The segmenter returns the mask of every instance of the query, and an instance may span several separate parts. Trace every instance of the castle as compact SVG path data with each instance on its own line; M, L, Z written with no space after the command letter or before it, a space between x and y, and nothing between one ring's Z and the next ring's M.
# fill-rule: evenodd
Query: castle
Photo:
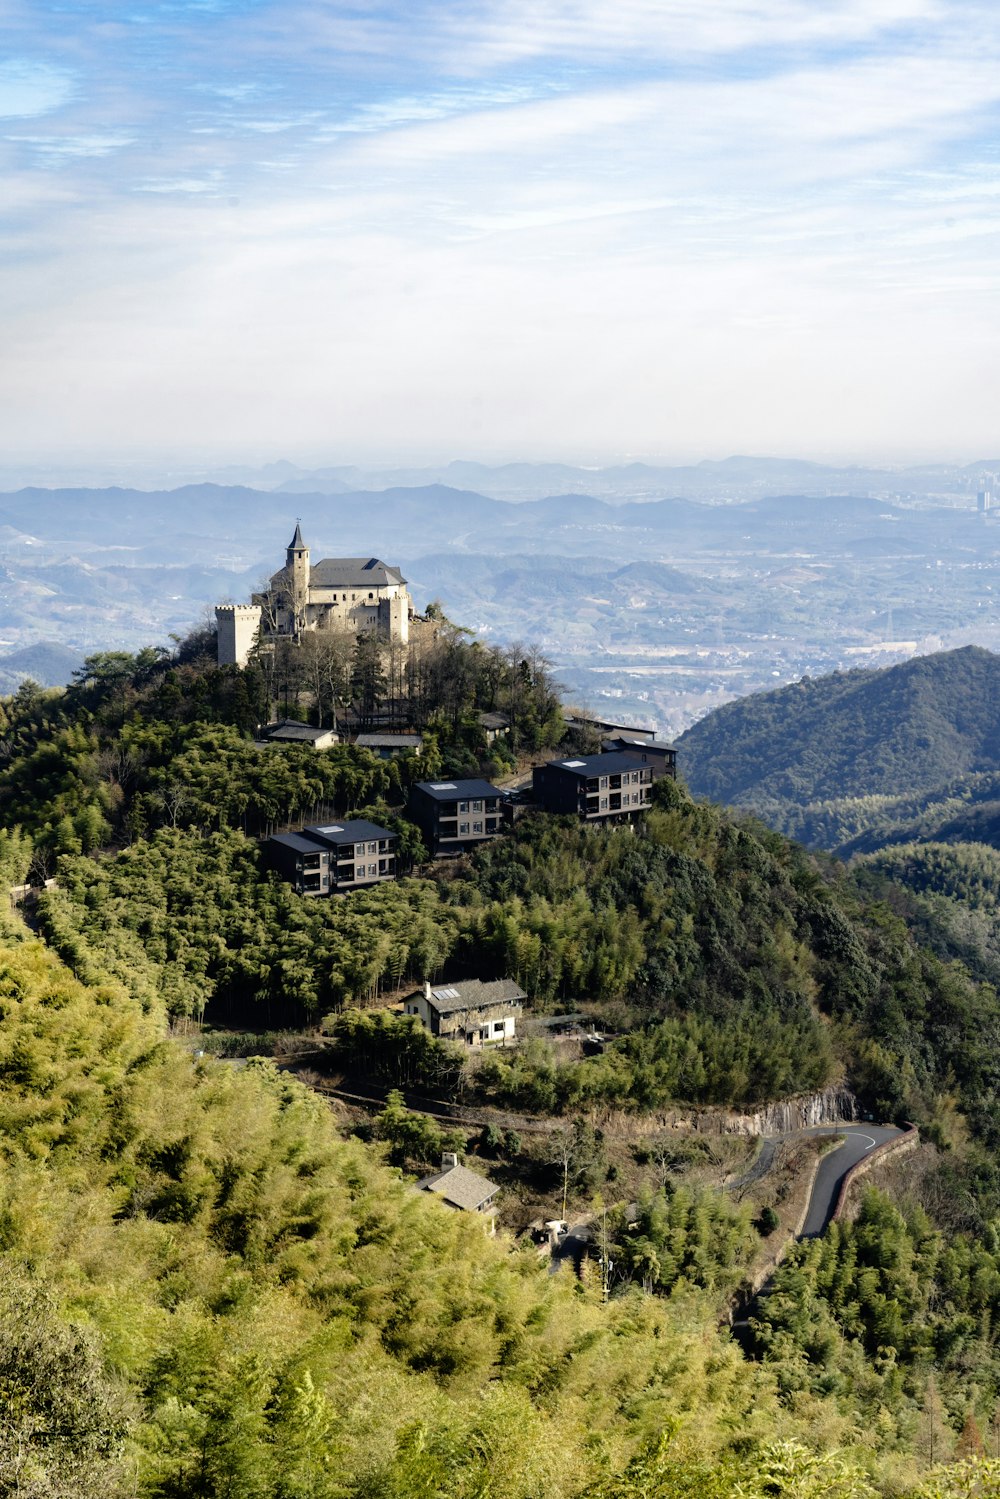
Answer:
M327 558L313 566L298 523L287 551L285 566L271 577L266 591L254 595L250 605L217 605L218 663L245 665L253 647L280 639L299 640L306 631L345 630L356 634L375 632L380 639L407 644L414 604L400 571L376 558Z

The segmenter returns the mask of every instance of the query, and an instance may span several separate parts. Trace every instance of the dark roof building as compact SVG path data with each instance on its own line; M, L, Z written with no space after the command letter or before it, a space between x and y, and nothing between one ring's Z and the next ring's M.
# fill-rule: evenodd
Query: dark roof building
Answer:
M425 1177L416 1183L418 1189L429 1191L439 1196L450 1206L458 1210L479 1213L492 1217L494 1210L494 1203L499 1190L497 1184L459 1164L455 1153L445 1152L442 1158L442 1169Z
M297 832L274 835L265 843L265 855L269 864L302 895L323 895L340 893L395 879L398 836L364 819L353 819L341 822L306 827Z
M334 730L326 728L318 728L293 720L284 720L267 726L262 732L262 742L266 744L288 744L297 743L306 744L318 749L326 748L337 743L339 737Z
M408 815L420 828L425 841L434 856L463 852L503 831L503 810L500 790L483 779L467 779L417 783L410 787L408 802Z
M401 754L409 752L420 754L423 746L422 736L415 734L389 733L370 733L359 733L354 741L357 746L370 749L379 759L391 759Z
M654 781L666 777L676 779L676 764L677 754L674 746L662 741L647 740L623 733L604 742L603 749L607 752L622 752L631 755L636 764L649 764Z
M535 768L533 774L533 792L536 803L546 812L574 815L587 822L606 821L630 821L648 808L652 773L651 766L637 763L632 753L620 751L553 762Z

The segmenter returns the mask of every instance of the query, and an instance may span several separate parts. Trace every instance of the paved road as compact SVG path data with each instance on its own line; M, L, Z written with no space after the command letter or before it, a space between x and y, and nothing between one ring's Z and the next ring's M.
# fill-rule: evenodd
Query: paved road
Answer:
M865 1123L813 1128L800 1133L817 1136L827 1135L844 1137L844 1143L822 1157L816 1177L801 1238L821 1235L831 1218L843 1179L848 1170L877 1146L903 1133L896 1127Z

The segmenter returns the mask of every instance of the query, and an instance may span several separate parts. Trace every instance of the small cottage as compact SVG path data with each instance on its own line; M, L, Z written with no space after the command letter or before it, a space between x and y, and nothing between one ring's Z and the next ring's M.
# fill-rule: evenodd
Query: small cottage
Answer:
M517 1020L521 1014L526 995L514 981L506 979L489 982L473 979L435 988L426 982L423 992L411 996L405 1003L405 1013L418 1017L432 1035L474 1047L509 1044L515 1040Z
M491 1234L495 1229L495 1200L499 1191L497 1184L459 1164L456 1153L443 1152L441 1170L425 1177L416 1183L417 1189L429 1191L442 1198L445 1203L456 1210L477 1213L489 1218Z

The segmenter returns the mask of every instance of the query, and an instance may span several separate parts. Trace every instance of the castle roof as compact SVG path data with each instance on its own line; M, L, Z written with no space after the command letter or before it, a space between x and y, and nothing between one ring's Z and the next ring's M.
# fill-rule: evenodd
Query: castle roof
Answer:
M288 550L306 550L305 544L302 536L300 524L297 520L294 534Z
M310 581L313 586L336 588L363 588L382 587L405 582L399 569L389 565L377 558L331 558L323 559L312 567Z

